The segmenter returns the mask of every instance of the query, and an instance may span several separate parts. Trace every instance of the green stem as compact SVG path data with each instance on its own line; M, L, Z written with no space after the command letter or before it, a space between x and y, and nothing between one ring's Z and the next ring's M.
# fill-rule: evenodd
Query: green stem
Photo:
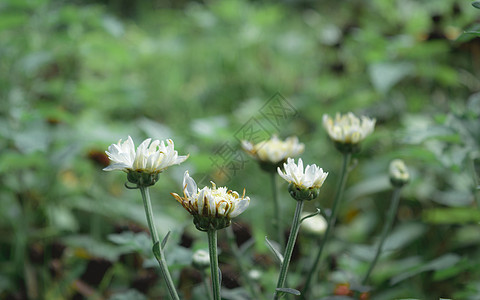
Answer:
M301 213L303 209L304 201L297 201L296 209L292 223L291 231L289 237L286 247L285 251L284 258L281 268L276 288L283 288L286 280L289 265L298 233L299 232L300 224ZM279 294L275 290L274 299L279 299Z
M480 203L479 190L479 186L478 175L476 171L475 164L475 159L472 158L471 160L472 164L471 162L473 176L474 188L474 193L473 191L475 201L476 203L477 209L480 209Z
M270 173L271 177L272 193L274 204L274 205L275 227L277 232L277 240L281 250L285 247L285 242L282 228L281 219L281 212L279 200L277 190L276 172L272 172Z
M343 159L343 163L339 183L337 187L336 195L334 200L332 209L331 214L328 220L327 228L324 236L322 240L314 261L313 265L310 270L308 275L303 289L302 298L308 299L309 289L313 279L319 270L321 260L323 251L335 225L338 212L342 199L343 192L345 188L345 184L348 176L348 169L350 162L351 157L351 153L344 153Z
M208 237L209 250L210 258L210 264L212 280L213 300L221 300L220 291L219 266L218 268L217 244L217 229L210 229L207 231Z
M257 287L252 280L248 275L247 271L244 264L244 258L241 254L239 249L237 245L236 245L234 233L231 226L226 228L229 245L232 252L235 258L243 280L250 292L251 296L255 299L264 299L263 295L258 291Z
M375 256L369 267L369 268L362 282L363 286L367 283L370 275L376 264L382 250L385 241L387 236L391 229L393 224L399 203L401 187L395 188L392 196L392 200L390 206L386 221L384 225L380 240L376 252Z
M148 187L138 186L141 192L144 206L146 214L147 221L154 246L159 242L158 234L155 226L152 207L150 197L149 191ZM171 299L178 300L180 299L177 292L169 271L168 268L163 250L160 244L158 248L158 257L156 254L155 256L159 264L162 276L165 280Z

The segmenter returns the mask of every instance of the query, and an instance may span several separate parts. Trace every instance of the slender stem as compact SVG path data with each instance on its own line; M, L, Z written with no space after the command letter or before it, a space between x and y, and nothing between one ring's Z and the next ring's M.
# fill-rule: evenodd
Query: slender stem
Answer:
M270 173L271 177L272 193L274 204L274 205L275 227L277 232L277 240L281 250L282 249L283 249L285 245L285 241L282 228L281 219L280 205L277 190L276 172L272 172Z
M221 300L220 292L220 288L219 269L218 265L217 246L217 229L210 229L207 231L208 237L209 250L210 258L210 264L212 280L213 300Z
M393 224L399 203L401 187L395 188L392 196L392 200L390 206L386 221L384 225L380 240L377 248L375 256L369 267L369 268L362 282L363 286L367 283L370 275L375 266L378 259L382 250L383 246L387 236L391 229Z
M351 153L344 153L343 159L343 163L339 183L337 187L336 195L334 200L332 209L331 214L328 220L327 228L324 236L322 240L312 266L308 275L303 289L302 298L308 299L309 289L313 279L319 270L321 260L323 251L335 225L338 212L342 199L343 192L345 188L345 184L348 176L348 167L350 163Z
M296 209L292 223L291 231L289 237L286 247L284 255L284 259L281 268L277 284L277 288L283 288L286 280L289 265L298 233L300 226L300 221L301 213L303 209L304 201L297 201ZM275 290L274 299L279 299L279 294Z
M152 207L150 197L149 191L148 187L138 186L141 192L146 215L147 221L152 239L153 245L159 243L158 233L155 226ZM163 250L159 244L159 257L155 256L159 264L162 276L165 280L171 299L178 300L180 299L177 292L169 271L168 268Z
M478 174L477 174L475 166L475 159L472 158L471 161L472 170L473 174L474 190L473 195L474 193L474 198L476 203L477 209L480 209L480 204L479 187Z
M147 222L150 232L153 244L155 244L160 241L159 240L158 235L155 224L153 215L153 211L150 198L149 189L150 188L146 187L140 186L139 188L141 192L144 206L146 214Z
M226 228L229 245L232 252L235 257L238 267L240 270L240 274L243 280L250 292L251 296L255 299L264 299L263 295L259 292L257 287L252 280L248 275L247 271L244 264L244 258L241 254L239 249L237 245L236 245L234 233L231 226Z

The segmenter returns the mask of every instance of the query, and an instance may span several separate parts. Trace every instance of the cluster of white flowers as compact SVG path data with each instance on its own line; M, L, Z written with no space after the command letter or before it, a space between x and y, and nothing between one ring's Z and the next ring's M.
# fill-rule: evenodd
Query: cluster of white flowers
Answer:
M104 169L105 171L120 170L127 172L133 171L149 173L159 173L172 165L180 164L186 160L189 156L179 156L177 151L174 150L174 144L172 140L168 138L166 146L164 141L154 140L153 143L151 138L145 139L135 151L135 144L129 135L127 140L123 142L121 140L116 144L110 145L106 153L112 162L113 163Z
M254 144L248 141L242 141L242 146L245 151L261 163L262 168L270 172L276 172L289 183L289 192L296 200L310 200L316 197L328 174L316 165L308 165L304 168L302 159L298 160L297 165L292 157L300 155L304 151L305 145L300 143L297 137L290 137L281 141L275 134L271 139ZM106 153L111 161L111 165L105 168L104 171L120 170L128 173L128 180L140 186L146 186L153 185L158 178L158 174L170 166L184 162L189 156L179 156L171 139L164 141L145 139L136 149L132 139L129 135L127 140L110 145ZM224 187L217 188L214 182L211 187L198 188L196 183L186 170L184 175L183 186L184 198L173 192L172 194L176 200L182 204L188 212L194 216L195 225L201 230L207 230L213 227L217 229L230 225L230 219L239 215L249 206L250 198L245 196L245 190L242 196ZM375 120L362 116L360 120L351 113L344 115L337 114L334 120L327 115L323 115L323 123L329 135L334 141L344 144L357 144L374 130ZM406 175L398 162L391 166L391 173L397 177ZM284 170L279 169L282 162Z
M230 225L230 219L235 217L242 213L248 207L250 200L249 196L245 196L245 189L241 197L236 191L227 190L226 186L217 188L214 182L212 182L212 187L206 187L199 189L193 178L189 176L188 170L184 173L183 186L184 198L175 193L171 195L191 214L196 217L195 224L199 230L208 230L210 225L218 229ZM224 222L219 223L213 220L224 220Z
M280 163L284 161L289 157L295 157L304 152L304 144L299 142L298 137L290 137L283 141L279 139L274 135L270 140L264 141L254 144L248 141L242 141L242 146L244 150L254 158L260 161L269 163L274 164Z
M326 115L323 116L323 124L330 138L336 142L348 144L356 144L362 141L367 136L373 132L376 120L363 116L359 119L352 113L350 112L344 115L337 113L335 119L332 119L330 116Z

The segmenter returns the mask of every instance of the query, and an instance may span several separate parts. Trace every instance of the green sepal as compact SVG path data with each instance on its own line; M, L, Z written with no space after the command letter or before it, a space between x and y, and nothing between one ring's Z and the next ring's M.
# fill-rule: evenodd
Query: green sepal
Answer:
M132 170L127 173L127 180L132 183L136 184L137 186L141 186L146 187L154 185L158 180L159 178L159 173L149 173L141 171L134 171Z
M340 152L345 154L349 153L354 154L360 152L361 148L359 143L346 143L335 141L334 142L335 146Z
M289 183L288 190L290 194L294 199L298 201L302 201L306 200L309 201L314 199L318 197L320 190L320 188L302 188L297 186L293 183Z
M198 230L206 232L211 229L215 229L217 230L222 229L228 227L231 223L231 219L227 217L209 217L198 215L193 215L194 219L193 221L195 226Z

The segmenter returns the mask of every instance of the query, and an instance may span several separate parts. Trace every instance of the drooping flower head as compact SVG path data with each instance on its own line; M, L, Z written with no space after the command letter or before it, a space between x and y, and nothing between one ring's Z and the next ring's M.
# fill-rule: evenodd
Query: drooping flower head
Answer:
M279 139L275 134L271 139L254 144L248 141L242 141L242 147L245 151L259 162L261 167L266 171L275 172L276 168L284 162L289 157L295 157L304 152L304 144L299 142L298 138L294 136L288 138L283 141Z
M119 140L117 144L111 144L106 152L112 164L102 170L107 171L120 170L128 173L127 179L133 183L147 186L155 183L158 178L158 174L168 168L169 166L179 164L186 160L189 156L179 156L177 151L174 148L174 142L170 139L166 140L166 146L164 141L154 140L153 143L151 137L145 140L135 149L134 143L129 135L126 141Z
M409 182L410 176L408 170L403 160L399 159L395 159L391 161L389 168L389 172L390 180L393 186L398 187L400 187L404 185Z
M230 226L231 219L242 213L248 207L250 200L249 196L245 196L245 189L241 197L236 191L227 190L226 186L217 188L214 182L212 182L212 187L206 187L199 189L193 178L189 176L188 170L184 173L183 188L184 198L175 193L171 193L174 198L194 217L194 223L197 229L204 231L211 229L220 229Z
M298 200L310 200L314 199L318 196L320 187L322 186L329 172L324 172L322 168L320 168L314 164L312 165L308 165L304 168L302 159L299 157L298 166L292 158L288 158L287 163L284 163L284 172L279 167L277 170L279 175L289 183L289 191L292 197Z
M333 119L327 115L323 115L323 125L331 139L335 142L336 147L343 152L355 152L359 150L358 144L366 138L366 137L373 132L376 120L375 119L371 119L365 116L361 116L360 118L356 117L353 113L350 112L344 115L337 113L335 119Z

